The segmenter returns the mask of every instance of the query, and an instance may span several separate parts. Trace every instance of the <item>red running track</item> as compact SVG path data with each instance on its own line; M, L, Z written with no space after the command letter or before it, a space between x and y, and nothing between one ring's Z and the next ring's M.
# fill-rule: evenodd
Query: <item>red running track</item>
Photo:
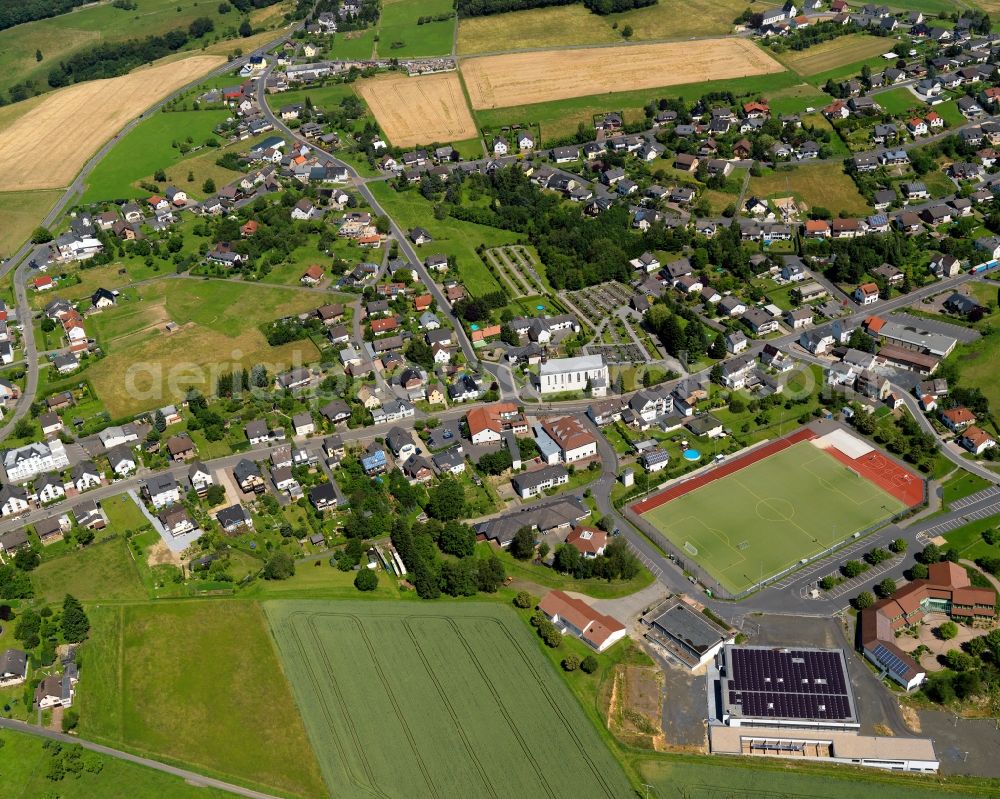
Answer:
M752 452L740 457L726 461L707 472L680 483L662 492L633 505L631 510L640 515L712 482L728 476L754 463L758 462L799 442L816 438L816 434L808 428L802 428L789 436L762 446Z
M745 455L723 463L709 471L673 486L632 506L630 510L640 515L712 482L719 480L800 442L817 438L816 434L809 428L802 428L789 436L767 444ZM924 498L924 487L922 479L875 450L857 459L852 459L834 447L829 447L825 450L838 460L904 503L908 508L921 503Z

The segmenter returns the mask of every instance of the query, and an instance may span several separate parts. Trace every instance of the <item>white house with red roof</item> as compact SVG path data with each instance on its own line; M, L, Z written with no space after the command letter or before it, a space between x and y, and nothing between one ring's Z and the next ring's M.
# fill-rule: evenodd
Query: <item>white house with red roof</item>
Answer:
M572 546L578 550L584 558L594 558L604 553L607 543L607 533L595 527L581 526L575 526L567 537L565 543Z
M559 590L552 590L543 598L538 607L553 624L563 632L575 635L599 652L604 651L626 636L626 627L614 618L599 613L586 603Z

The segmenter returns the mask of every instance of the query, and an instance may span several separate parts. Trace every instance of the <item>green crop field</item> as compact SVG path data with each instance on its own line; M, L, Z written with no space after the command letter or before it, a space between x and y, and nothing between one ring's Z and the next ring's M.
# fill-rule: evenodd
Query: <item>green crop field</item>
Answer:
M774 575L904 508L902 502L863 478L809 442L805 440L646 512L642 517L664 534L678 549L689 554L725 588L735 594L750 587L763 577Z
M84 650L79 688L80 735L175 762L240 783L263 786L290 796L314 798L323 794L322 779L259 606L253 602L232 601L160 603L95 607L88 611L94 628Z
M79 774L54 783L46 775L52 754L43 747L43 738L7 730L0 733L0 795L10 799L32 799L57 796L61 799L137 799L141 797L155 797L159 799L229 799L233 794L211 788L189 785L181 779L146 767L92 752L83 752L82 758L87 767Z
M884 53L891 49L891 43L883 38L858 33L836 38L799 51L788 51L775 56L787 66L802 75L809 76L825 72Z
M418 608L409 603L361 602L266 602L264 606L331 796L452 797L488 796L555 797L623 797L635 795L627 778L569 690L543 656L529 629L506 607L475 603L439 603Z
M228 116L228 111L194 111L160 112L141 123L116 144L88 177L86 191L82 199L83 203L106 200L144 197L150 194L132 184L151 175L159 168L167 169L182 160L186 156L173 144L183 142L190 136L194 146L201 146L208 138L215 138L212 132L214 127Z
M309 363L318 359L318 350L309 339L271 347L257 326L282 317L314 309L324 297L305 290L217 280L163 278L137 287L139 299L120 301L118 306L93 317L93 332L108 355L89 367L88 373L93 386L114 419L181 399L190 386L208 392L212 390L211 375L226 369L225 365L265 363L272 374L296 363ZM167 332L165 326L169 320L179 325L175 332Z
M623 111L627 122L644 120L643 108L652 100L664 97L679 97L691 102L708 93L727 90L737 96L755 97L797 85L802 81L795 73L787 71L753 77L675 85L657 89L647 89L586 96L518 106L475 111L474 116L480 128L495 130L510 124L536 124L540 126L543 143L574 134L580 122L592 130L594 115L612 110Z
M490 248L518 242L516 234L490 227L454 219L450 217L440 220L434 218L432 205L416 191L397 192L385 182L373 182L369 187L376 199L405 231L417 225L426 228L433 236L433 241L416 249L421 258L433 254L443 254L455 256L460 277L470 295L478 296L502 290L499 284L483 263L475 249L481 243Z
M416 24L419 17L435 16L453 13L452 0L386 0L382 6L379 30L379 57L411 58L416 57L449 55L452 51L456 21L454 17L446 21L429 22L421 25Z
M125 538L117 537L98 543L94 543L79 551L74 551L44 562L32 573L32 580L36 588L36 594L45 601L53 603L61 601L65 594L69 593L84 601L91 600L121 600L146 599L147 595L140 579L137 565L133 562Z

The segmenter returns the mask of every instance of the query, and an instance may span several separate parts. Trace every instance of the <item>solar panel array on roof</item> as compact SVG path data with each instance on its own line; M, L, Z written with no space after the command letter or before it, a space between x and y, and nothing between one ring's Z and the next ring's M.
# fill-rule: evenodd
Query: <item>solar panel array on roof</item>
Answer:
M903 676L909 674L913 668L897 655L889 650L883 645L879 644L874 650L875 656L879 663L895 674Z
M733 647L729 652L730 664L726 687L729 706L746 717L833 720L854 720L854 709L842 655L839 650L781 650Z

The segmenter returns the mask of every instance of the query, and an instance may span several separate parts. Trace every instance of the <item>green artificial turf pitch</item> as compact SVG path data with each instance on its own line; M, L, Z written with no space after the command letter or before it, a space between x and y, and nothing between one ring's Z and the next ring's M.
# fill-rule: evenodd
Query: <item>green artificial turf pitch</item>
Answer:
M760 581L795 565L800 559L810 557L904 508L902 502L805 440L723 478L700 487L643 514L643 518L663 533L675 546L698 563L729 592L738 594Z

